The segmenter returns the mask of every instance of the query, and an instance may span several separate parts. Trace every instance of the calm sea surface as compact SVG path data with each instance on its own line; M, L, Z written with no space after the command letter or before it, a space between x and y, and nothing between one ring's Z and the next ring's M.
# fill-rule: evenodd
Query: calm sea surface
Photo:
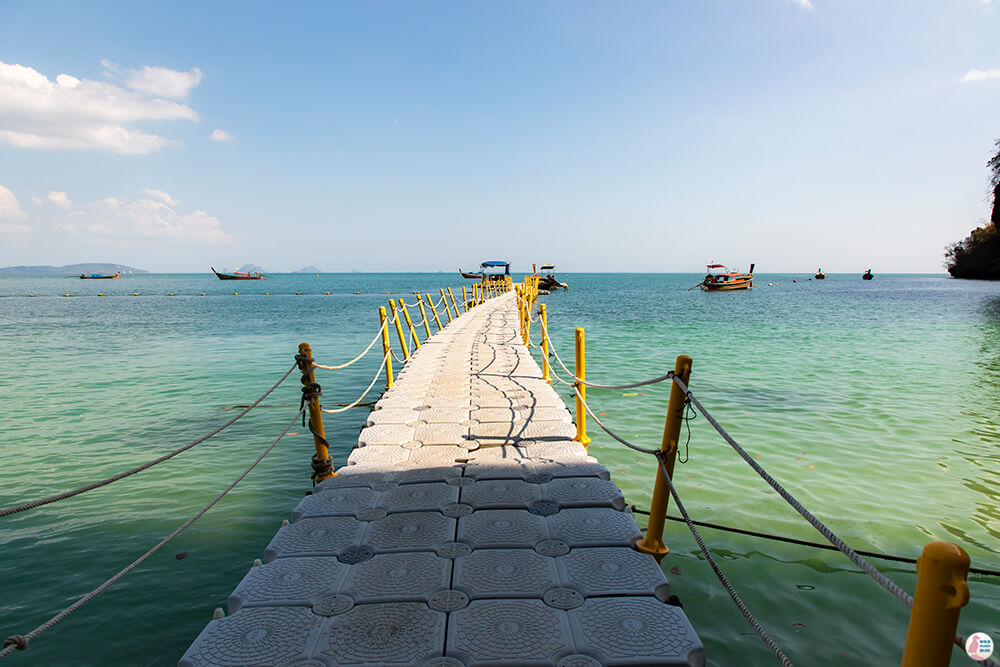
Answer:
M574 274L569 292L544 297L556 349L569 363L575 326L586 328L590 380L618 384L664 373L681 353L695 358L691 388L739 442L801 501L854 547L913 557L933 538L955 541L970 553L974 566L1000 570L1000 285L928 276L879 276L865 283L856 275L834 275L822 282L789 275L759 275L754 291L710 294L687 290L699 275ZM377 307L388 299L460 284L454 274L307 274L256 282L220 282L210 275L136 275L109 282L45 277L0 279L0 507L44 496L126 469L206 433L263 393L292 363L298 342L309 341L320 363L346 362L368 343L378 326ZM220 435L169 462L101 490L0 520L0 636L27 632L152 547L232 481L286 425L298 407L299 385L293 377L259 408ZM249 477L202 519L137 570L8 660L13 665L174 665L309 488L311 438L298 426ZM746 603L797 665L898 665L908 617L906 608L836 553L704 529L705 539ZM823 540L730 450L701 418L692 422L688 463L677 466L676 484L694 518L810 540ZM672 551L662 565L706 646L711 665L774 664L705 563L683 524L668 523L665 538ZM660 443L667 387L623 391L588 390L588 401L619 434L648 447ZM648 508L654 469L652 462L613 443L591 423L591 453L606 465L632 505ZM1000 579L970 575L971 603L963 612L959 631L1000 634ZM347 370L321 375L326 404L350 402L360 394L377 368L377 354ZM325 421L336 465L343 465L368 412L360 408ZM912 593L913 567L876 560L875 564Z

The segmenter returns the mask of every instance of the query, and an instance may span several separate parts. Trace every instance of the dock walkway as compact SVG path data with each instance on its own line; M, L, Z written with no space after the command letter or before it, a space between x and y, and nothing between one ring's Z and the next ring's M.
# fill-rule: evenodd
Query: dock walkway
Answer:
M305 497L267 547L262 565L253 567L229 598L227 617L211 621L180 660L182 666L233 665L294 665L298 667L375 664L453 667L484 665L556 665L560 667L603 665L704 665L704 648L681 609L666 603L670 588L656 560L629 547L639 531L608 471L575 442L571 416L520 340L515 295L508 292L461 315L417 349L369 416L347 465Z

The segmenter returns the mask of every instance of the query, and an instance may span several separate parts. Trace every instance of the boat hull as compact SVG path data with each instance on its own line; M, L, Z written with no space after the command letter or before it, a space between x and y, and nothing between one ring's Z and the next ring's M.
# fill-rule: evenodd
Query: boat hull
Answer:
M239 275L219 273L212 268L213 272L219 280L260 280L264 277L260 274L254 275Z
M86 275L81 275L79 279L118 279L120 276L120 272L113 275L92 275L88 276Z
M702 285L702 288L707 291L729 291L749 289L752 287L752 276L723 282L719 281L711 281L707 279Z

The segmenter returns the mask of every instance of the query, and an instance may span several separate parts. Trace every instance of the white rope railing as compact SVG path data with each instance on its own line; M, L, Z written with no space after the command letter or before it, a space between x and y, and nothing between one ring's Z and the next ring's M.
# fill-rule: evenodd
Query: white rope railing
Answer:
M321 412L328 414L336 414L344 412L353 408L360 404L372 389L385 368L389 356L387 353L383 358L382 363L371 382L358 399L349 404L337 409L327 409L321 408Z
M230 426L255 408L279 386L297 367L297 362L268 390L239 414L209 433L184 446L178 448L169 453L128 470L95 482L71 490L16 506L0 509L0 518L66 499L97 488L103 487L147 469L162 462L170 459L190 449L216 435Z
M388 317L381 325L369 345L357 356L353 359L343 364L337 365L327 365L317 364L314 360L311 365L317 369L330 370L340 370L348 367L359 361L366 356L378 341L386 327L390 322Z
M30 642L97 596L144 562L205 514L250 473L290 430L305 410L304 405L278 437L258 456L256 460L225 489L199 511L151 549L96 588L83 596L54 616L31 631L23 635L14 635L6 639L0 652L0 660L16 650L26 650Z

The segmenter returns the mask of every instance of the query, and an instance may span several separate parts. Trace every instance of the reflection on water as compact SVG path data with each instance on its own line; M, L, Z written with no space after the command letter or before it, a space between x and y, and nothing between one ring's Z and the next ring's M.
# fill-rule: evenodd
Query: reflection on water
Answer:
M915 276L791 283L790 277L761 275L761 286L749 293L716 295L687 290L701 275L580 275L571 276L572 290L545 297L554 345L565 361L573 358L573 328L587 328L588 376L595 381L636 381L672 369L677 353L694 357L691 388L740 443L812 511L855 548L915 557L929 539L951 538L969 551L975 566L999 569L1000 503L1000 285ZM290 366L299 341L309 341L321 363L341 363L370 342L387 289L404 298L414 289L434 293L452 280L442 275L309 275L240 286L239 294L210 276L131 276L105 288L116 298L58 298L73 282L65 279L1 280L0 325L0 456L5 472L0 504L63 490L69 483L114 473L203 433L232 415L218 408L248 403ZM33 664L172 664L238 582L309 486L311 435L299 428L242 485L179 539L172 552L155 558L31 646ZM289 419L286 408L257 411L205 445L134 478L50 508L6 519L0 535L0 630L12 634L32 627L156 543L229 482ZM908 617L904 607L838 554L706 530L705 539L749 607L797 664L827 666L897 664ZM818 537L700 418L691 424L690 462L677 468L678 489L694 518L810 540ZM711 665L771 664L773 660L720 587L684 526L670 525L664 569L706 645ZM639 444L659 445L667 401L665 386L626 391L588 390L588 401L615 431ZM629 503L648 508L656 465L610 440L592 426L590 452L609 468ZM1000 586L995 578L974 577L962 628L1000 636ZM334 403L357 398L378 366L374 356L323 381L326 398ZM325 421L335 463L343 465L368 412L362 409ZM909 592L915 585L911 568L875 561ZM267 401L276 405L298 405L298 384L290 382ZM39 575L32 563L59 563ZM559 387L570 408L573 394Z

